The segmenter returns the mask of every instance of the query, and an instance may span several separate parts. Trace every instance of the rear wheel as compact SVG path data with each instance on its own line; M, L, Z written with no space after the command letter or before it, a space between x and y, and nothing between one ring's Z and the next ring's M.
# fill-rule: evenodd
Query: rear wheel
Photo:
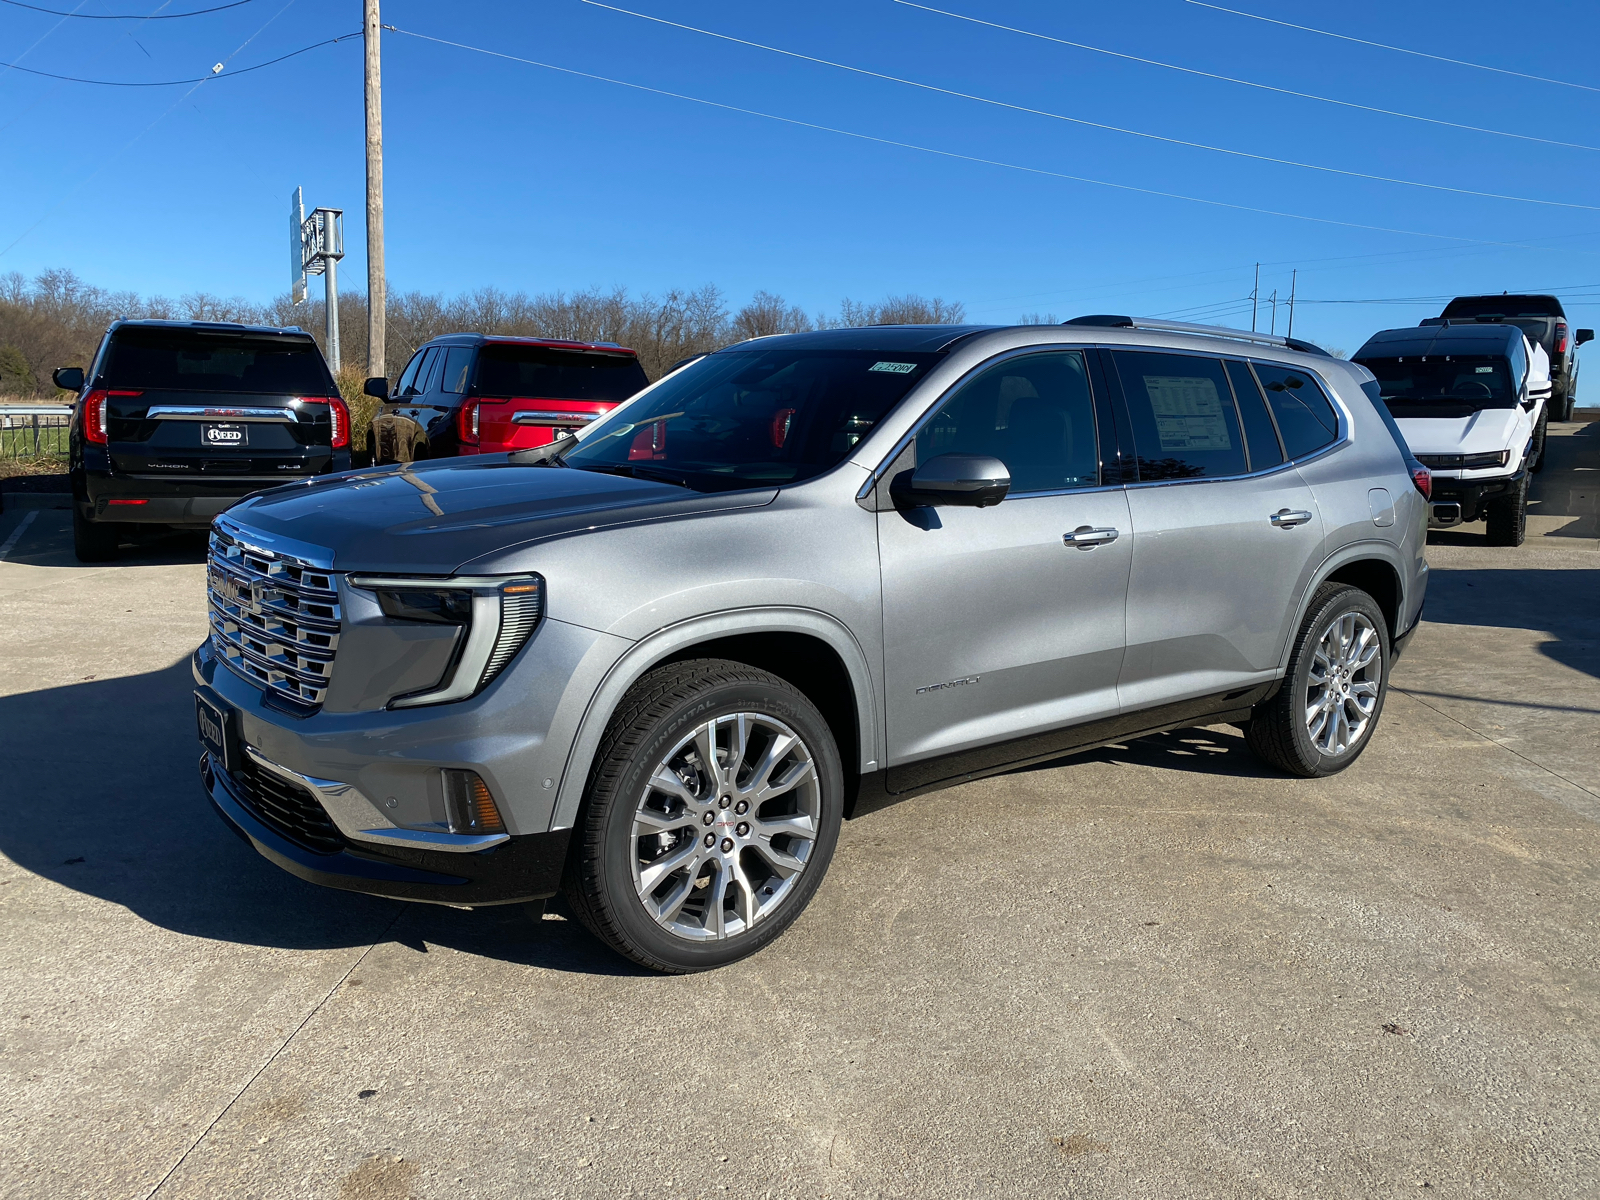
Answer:
M1248 746L1262 761L1287 773L1304 777L1322 777L1344 770L1364 751L1378 722L1386 694L1390 648L1386 621L1373 598L1362 590L1340 583L1327 583L1317 590L1297 634L1283 686L1271 700L1257 706L1245 731Z
M1528 477L1525 472L1508 495L1489 502L1486 506L1486 539L1489 545L1504 546L1521 546L1525 539Z
M842 818L843 771L831 731L814 706L791 684L762 670L726 660L704 659L670 664L647 674L626 696L604 737L593 770L564 889L574 913L594 934L624 955L653 970L681 973L718 967L750 955L778 937L809 903L829 865Z
M120 525L87 521L74 505L72 520L75 557L82 563L95 563L109 561L116 556L121 533Z

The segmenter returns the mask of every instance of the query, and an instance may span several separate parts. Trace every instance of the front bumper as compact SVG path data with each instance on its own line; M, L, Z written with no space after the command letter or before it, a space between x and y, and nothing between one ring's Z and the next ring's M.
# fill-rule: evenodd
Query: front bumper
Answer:
M1520 483L1523 475L1519 474L1488 479L1466 480L1450 476L1433 475L1429 512L1429 528L1446 528L1463 523L1482 519L1485 507L1489 502L1513 492Z
M464 906L487 906L549 897L559 889L571 831L565 830L514 837L490 849L467 855L432 850L348 844L331 853L308 847L250 803L245 789L203 753L200 762L201 779L213 806L225 823L264 857L297 877L320 885L399 899Z

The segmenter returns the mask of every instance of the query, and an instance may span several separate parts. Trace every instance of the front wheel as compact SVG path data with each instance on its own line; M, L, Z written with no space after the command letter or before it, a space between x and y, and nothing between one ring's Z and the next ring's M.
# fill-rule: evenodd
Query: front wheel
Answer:
M1521 546L1525 539L1528 478L1525 472L1508 495L1491 501L1486 507L1486 540L1488 544L1499 546Z
M651 969L681 974L721 966L752 954L779 936L804 909L822 881L836 843L842 817L843 779L839 753L826 721L805 696L781 677L727 660L703 659L666 665L647 674L624 698L597 752L564 888L573 911L590 931L622 954Z
M1322 777L1344 770L1360 755L1368 743L1380 717L1386 693L1390 646L1386 620L1370 594L1346 584L1326 583L1317 590L1296 637L1283 686L1272 699L1257 707L1245 732L1248 746L1262 761L1289 774L1305 777Z
M1541 472L1544 468L1549 415L1542 414L1534 433L1529 455L1531 464L1528 469L1534 473Z

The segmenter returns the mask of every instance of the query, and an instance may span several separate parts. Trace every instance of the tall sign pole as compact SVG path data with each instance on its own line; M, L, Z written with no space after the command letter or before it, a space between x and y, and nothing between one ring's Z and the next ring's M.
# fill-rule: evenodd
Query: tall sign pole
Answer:
M366 170L367 186L367 250L369 327L367 372L369 377L386 375L385 334L385 298L380 55L381 26L378 0L364 0Z

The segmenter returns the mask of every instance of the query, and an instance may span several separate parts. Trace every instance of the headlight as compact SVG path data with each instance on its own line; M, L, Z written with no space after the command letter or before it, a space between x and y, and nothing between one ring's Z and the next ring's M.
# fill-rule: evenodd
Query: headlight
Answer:
M391 620L460 626L463 630L453 664L440 685L428 691L396 697L389 701L388 708L404 708L462 700L478 693L493 680L531 637L542 615L544 581L538 575L511 577L462 577L448 580L395 577L350 577L350 586L374 592L383 613Z
M1508 449L1500 451L1468 455L1464 456L1462 463L1463 469L1480 469L1505 466L1508 461L1510 453Z

